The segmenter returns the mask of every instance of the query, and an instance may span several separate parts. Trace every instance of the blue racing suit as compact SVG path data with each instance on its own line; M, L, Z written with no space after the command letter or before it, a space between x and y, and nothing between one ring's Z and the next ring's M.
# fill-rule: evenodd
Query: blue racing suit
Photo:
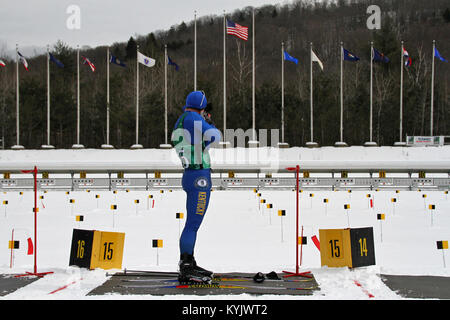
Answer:
M172 137L172 141L184 168L182 180L182 186L187 195L186 207L187 213L187 219L182 233L180 239L180 254L187 253L193 255L198 230L202 222L208 207L210 197L211 185L211 177L210 160L208 152L209 146L212 142L220 141L220 131L211 124L207 123L201 115L192 111L185 111L176 122Z

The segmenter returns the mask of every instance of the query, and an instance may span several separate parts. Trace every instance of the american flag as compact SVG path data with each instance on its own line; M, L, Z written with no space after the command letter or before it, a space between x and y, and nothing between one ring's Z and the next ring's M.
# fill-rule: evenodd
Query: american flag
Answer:
M226 21L226 28L227 34L229 34L237 36L237 37L246 41L248 40L248 27L245 27L231 21L227 20Z
M91 67L92 72L95 72L96 68L94 64L87 58L82 56L83 61L84 60L83 64L85 64L89 65L90 69Z

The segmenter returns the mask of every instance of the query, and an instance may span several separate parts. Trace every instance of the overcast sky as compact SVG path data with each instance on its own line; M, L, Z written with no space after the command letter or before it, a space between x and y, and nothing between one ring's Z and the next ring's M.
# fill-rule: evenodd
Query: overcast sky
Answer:
M14 52L16 43L23 54L31 55L35 47L45 48L48 44L52 46L59 39L73 47L87 45L92 47L126 41L133 35L144 35L157 30L166 30L182 21L188 22L194 19L194 13L196 9L198 17L211 14L222 15L224 10L230 12L248 6L258 7L267 4L291 3L287 0L127 0L2 0L0 6L0 55L10 54ZM74 5L80 9L80 29L76 28L76 18L74 11L66 12ZM67 26L68 20L72 30Z

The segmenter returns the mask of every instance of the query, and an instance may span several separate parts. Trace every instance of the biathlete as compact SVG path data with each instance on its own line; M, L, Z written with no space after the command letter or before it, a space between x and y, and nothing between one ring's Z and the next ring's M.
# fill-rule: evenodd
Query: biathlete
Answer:
M220 141L221 133L212 123L210 114L206 113L207 100L204 91L193 91L187 96L183 114L177 119L172 136L172 142L184 169L182 180L182 186L187 195L186 205L187 217L185 225L179 241L180 252L179 271L178 281L183 282L210 282L214 272L202 268L197 265L194 256L194 251L198 230L205 216L209 204L211 187L211 172L210 159L208 150L211 143Z

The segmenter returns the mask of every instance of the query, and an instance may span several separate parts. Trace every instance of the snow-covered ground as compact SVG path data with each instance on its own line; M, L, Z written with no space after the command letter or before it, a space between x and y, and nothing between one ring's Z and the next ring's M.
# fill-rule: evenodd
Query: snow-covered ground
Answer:
M52 273L0 299L237 299L368 299L367 291L377 299L403 299L381 281L378 274L423 275L450 276L450 252L436 249L436 241L450 240L450 197L441 190L403 191L387 190L379 191L355 190L351 193L344 191L305 191L300 194L300 224L309 243L303 247L301 271L312 271L321 288L311 296L267 296L257 297L245 294L229 296L121 296L117 295L87 296L89 292L109 278L106 271L101 269L91 271L68 265L73 228L92 230L125 232L125 241L122 267L129 269L176 271L179 257L178 240L185 220L176 219L176 212L185 212L185 193L181 190L161 193L157 190L147 191L93 191L73 191L68 195L63 191L40 191L38 220L37 259L38 272L52 271ZM216 272L278 272L295 270L296 239L295 194L292 190L260 190L262 198L273 205L273 209L261 208L253 190L214 190L204 221L199 231L195 255L199 264ZM141 168L157 165L180 166L172 150L88 150L29 150L0 152L0 169L28 169L32 165L63 168L68 166L101 168L125 165ZM339 162L356 164L360 162L370 166L373 161L407 167L411 165L425 169L436 164L439 168L450 162L450 146L434 148L396 148L392 147L366 148L361 147L339 148L328 147L316 149L299 148L279 149L275 160L285 164L297 162L317 166ZM27 238L34 238L33 191L9 191L0 193L0 274L15 274L33 270L33 255L27 255ZM319 229L347 228L348 227L373 227L375 247L376 265L357 269L322 267L319 252L310 239L313 235L319 236ZM211 151L213 167L226 165L226 159L241 159L235 155L236 150L216 150ZM13 267L11 267L11 250L7 248L14 228L14 239L20 241L20 248L14 251ZM163 248L152 248L152 239L163 239ZM367 194L371 194L375 206L370 209ZM377 213L384 213L386 217L384 221L377 220ZM84 222L75 221L75 215L84 215ZM277 216L278 210L286 210L286 217ZM117 204L118 209L113 213L110 209L111 204ZM427 209L430 203L437 207L433 212ZM344 210L343 204L351 204L351 210ZM323 203L324 198L330 199L327 206ZM69 204L69 199L76 199L74 204ZM149 198L153 194L154 206ZM363 287L355 285L356 279ZM390 202L395 196L397 203Z
M376 274L429 275L450 276L450 259L448 251L437 250L435 241L450 240L450 197L442 191L355 191L351 193L344 191L305 191L301 193L300 224L309 240L303 251L301 271L312 271L322 289L311 296L269 296L257 297L244 294L229 296L210 296L211 299L368 299L368 291L377 299L402 299L382 282ZM179 256L178 239L185 220L176 219L176 212L185 212L185 194L181 189L162 193L158 191L120 191L116 193L92 190L67 193L60 191L40 192L38 222L38 272L50 271L54 272L0 299L205 299L205 297L187 296L85 296L108 279L106 271L99 269L92 271L68 266L73 228L92 230L125 232L125 241L122 268L176 271ZM295 270L295 192L288 190L261 190L262 198L273 205L273 209L259 208L258 198L252 190L213 190L207 213L198 235L195 256L199 264L216 272L262 272ZM33 270L33 256L27 254L27 237L33 238L33 192L27 191L22 195L18 192L0 193L0 274L21 273ZM342 228L347 227L373 227L375 246L376 266L353 269L321 267L320 254L310 237L319 234L319 229ZM14 239L20 241L20 249L14 251L13 267L10 269L10 253L8 242L11 237L14 228ZM163 248L152 248L152 239L163 239ZM151 193L155 199L154 209L146 200ZM371 193L375 208L369 207L367 195ZM385 221L377 220L377 213L385 213ZM75 221L75 215L84 215L84 222ZM286 217L277 216L278 210L286 210ZM435 204L436 208L431 214L427 204ZM110 204L117 204L118 210L112 213ZM351 203L351 208L347 213L342 207ZM326 209L323 201L324 197L330 199ZM398 198L395 207L391 201L393 197ZM68 199L75 199L75 204L70 204ZM140 199L140 204L135 204L134 199ZM356 279L363 287L354 284ZM65 288L50 294L61 287Z

